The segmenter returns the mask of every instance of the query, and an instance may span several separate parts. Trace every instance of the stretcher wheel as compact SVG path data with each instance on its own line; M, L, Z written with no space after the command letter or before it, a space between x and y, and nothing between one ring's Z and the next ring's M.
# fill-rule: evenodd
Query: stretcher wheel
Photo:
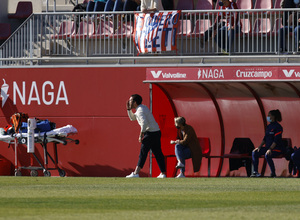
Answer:
M36 170L32 170L31 169L30 174L32 177L37 177L38 175L38 171Z
M50 177L51 175L50 171L46 170L44 172L44 176L46 177Z
M20 170L15 170L15 176L22 176L22 174Z
M67 141L63 141L63 145L67 145Z
M59 170L59 176L61 177L65 177L66 173L64 170L59 169L58 172Z
M22 144L26 144L27 142L27 138L21 138L20 143Z
M75 140L75 144L78 145L79 144L79 140Z

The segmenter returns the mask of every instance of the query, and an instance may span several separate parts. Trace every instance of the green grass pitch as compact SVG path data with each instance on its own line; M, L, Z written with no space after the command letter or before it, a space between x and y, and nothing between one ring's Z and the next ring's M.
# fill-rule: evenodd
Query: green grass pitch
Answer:
M165 179L147 178L132 179L120 178L110 178L68 177L64 178L56 177L0 177L0 219L73 219L86 219L90 220L97 219L226 219L300 219L300 178L193 178L177 179L169 178Z

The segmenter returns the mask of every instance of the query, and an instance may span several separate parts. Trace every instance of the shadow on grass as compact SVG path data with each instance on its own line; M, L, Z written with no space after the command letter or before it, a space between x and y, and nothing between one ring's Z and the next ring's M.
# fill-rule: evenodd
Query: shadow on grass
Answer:
M96 177L125 177L125 176L130 174L134 170L132 168L128 169L125 169L121 170L111 166L103 165L95 164L97 165L88 165L82 166L78 164L72 162L68 163L75 169L69 169L63 168L66 172L68 177L69 176L77 176ZM140 177L147 177L150 176L146 173L141 171L140 173Z

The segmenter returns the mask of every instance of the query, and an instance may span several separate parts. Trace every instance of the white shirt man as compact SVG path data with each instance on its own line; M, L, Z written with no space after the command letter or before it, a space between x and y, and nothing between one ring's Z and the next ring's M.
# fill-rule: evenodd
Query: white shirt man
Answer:
M145 163L148 153L151 149L156 159L160 169L161 173L157 178L166 178L165 172L166 170L165 165L164 156L161 150L161 133L158 125L149 109L144 105L142 105L142 97L137 94L133 94L127 102L126 106L128 115L131 121L137 120L141 128L139 138L139 142L141 143L141 147L139 159L135 171L125 177L128 178L139 177L139 172L143 167ZM134 114L131 109L135 109L136 111Z

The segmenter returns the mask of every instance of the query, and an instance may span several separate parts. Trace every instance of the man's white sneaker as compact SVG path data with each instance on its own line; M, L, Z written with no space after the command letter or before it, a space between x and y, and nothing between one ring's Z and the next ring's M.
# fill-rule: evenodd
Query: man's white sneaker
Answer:
M185 178L184 174L182 173L178 173L180 174L175 177L177 178Z
M162 173L161 172L159 176L156 177L159 178L166 178L166 175Z
M179 161L178 162L176 166L177 170L179 168L184 168L186 166L184 164Z
M134 172L130 173L132 174L126 176L126 178L139 178L139 174L134 174Z

